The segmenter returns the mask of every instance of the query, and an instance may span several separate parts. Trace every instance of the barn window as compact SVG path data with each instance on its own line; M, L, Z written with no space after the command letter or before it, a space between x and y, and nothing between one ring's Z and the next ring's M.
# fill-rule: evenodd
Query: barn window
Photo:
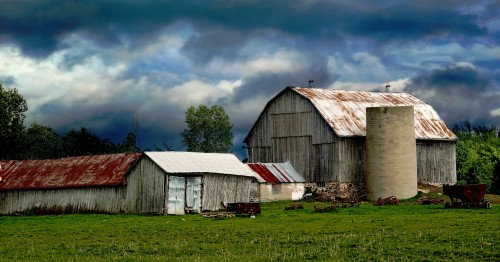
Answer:
M317 182L317 186L320 187L325 187L326 185L326 183L324 182Z
M281 183L276 183L272 184L272 191L273 195L281 194Z

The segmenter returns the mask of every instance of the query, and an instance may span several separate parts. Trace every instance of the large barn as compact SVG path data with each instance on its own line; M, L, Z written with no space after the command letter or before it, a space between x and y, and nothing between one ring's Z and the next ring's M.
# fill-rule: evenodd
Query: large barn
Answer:
M18 160L0 161L0 176L3 180L0 184L0 214L9 214L30 212L43 213L63 213L84 212L115 213L124 212L123 206L126 190L124 186L125 175L135 161L139 159L142 154L120 154L85 156L46 160Z
M125 209L129 212L138 213L173 214L196 213L207 210L217 210L228 203L239 202L250 202L250 190L252 182L255 178L253 171L231 154L183 152L145 152L144 155L127 176L126 182L127 186Z
M410 94L402 93L352 91L298 87L287 87L268 102L244 141L248 148L249 163L258 162L284 162L289 161L311 186L338 196L356 186L362 192L365 182L365 159L366 107L395 106L406 106L410 105L414 107L418 184L452 184L456 182L455 144L457 138L447 127L430 105Z

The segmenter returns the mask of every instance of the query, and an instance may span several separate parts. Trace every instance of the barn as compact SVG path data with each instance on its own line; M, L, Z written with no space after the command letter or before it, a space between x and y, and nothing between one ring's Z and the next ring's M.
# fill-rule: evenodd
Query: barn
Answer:
M297 172L289 162L283 163L249 163L247 164L256 174L257 179L260 183L254 183L257 188L253 192L258 192L257 195L260 202L266 202L284 200L300 200L304 194L305 188L305 179L299 174Z
M125 174L135 162L140 158L140 154L120 154L85 156L46 160L16 160L0 161L0 176L2 181L0 185L0 214L9 214L29 212L44 213L64 213L81 212L114 213L124 212L123 206L126 189L123 185L125 180Z
M414 106L414 111L417 164L417 179L419 184L424 185L429 184L433 185L452 184L456 182L455 146L457 138L447 127L430 105L410 94L402 93L352 91L299 87L287 87L269 101L244 140L248 150L248 162L290 162L310 186L325 194L342 195L348 190L351 192L356 191L361 194L365 187L365 170L366 108L386 106Z
M125 206L126 212L138 213L173 214L197 213L207 210L219 210L221 206L234 202L249 202L252 180L255 180L254 172L232 154L183 152L145 152L143 156L126 176L126 184L127 188Z

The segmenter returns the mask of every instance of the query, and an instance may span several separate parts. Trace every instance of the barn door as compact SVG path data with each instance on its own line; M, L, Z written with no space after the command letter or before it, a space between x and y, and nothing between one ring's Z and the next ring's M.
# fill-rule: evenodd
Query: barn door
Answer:
M201 177L189 177L187 178L186 179L186 209L194 213L200 213L201 205Z
M167 214L184 214L185 198L185 178L183 177L170 176L169 179L168 201L167 208Z

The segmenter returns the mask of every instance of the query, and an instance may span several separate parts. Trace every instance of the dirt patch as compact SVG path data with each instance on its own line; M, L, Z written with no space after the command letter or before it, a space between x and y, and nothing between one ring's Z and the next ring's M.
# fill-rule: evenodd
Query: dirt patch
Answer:
M435 194L439 193L443 193L442 185L423 184L419 183L418 183L418 191L425 193L425 194L430 193L435 193Z
M500 195L488 194L485 195L485 200L490 201L490 203L495 204L500 204Z

